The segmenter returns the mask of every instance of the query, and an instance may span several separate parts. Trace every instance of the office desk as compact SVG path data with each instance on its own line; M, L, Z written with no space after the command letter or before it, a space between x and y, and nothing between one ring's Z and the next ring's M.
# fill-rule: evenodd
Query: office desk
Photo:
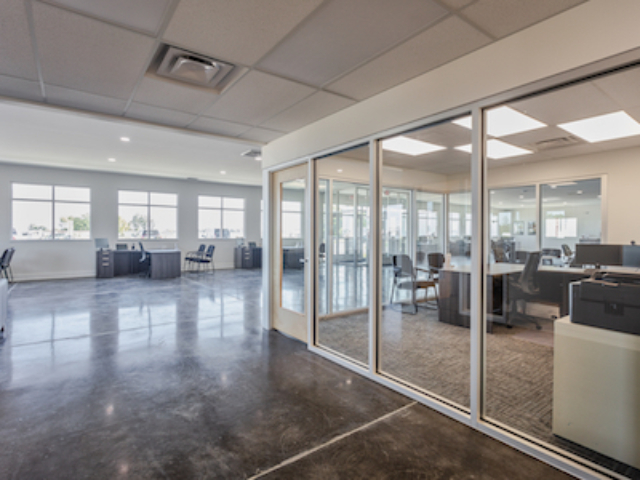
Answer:
M96 276L99 278L110 278L116 276L120 276L136 274L142 271L144 263L139 262L143 253L139 250L97 250ZM150 277L155 279L179 277L181 273L180 268L180 250L146 250L149 255L151 272Z
M181 274L181 254L180 250L172 249L155 249L151 250L145 250L150 257L150 278L155 279L162 279L179 277Z
M470 279L471 267L468 263L459 265L441 269L439 275L439 321L461 326L470 327ZM506 323L508 314L509 290L508 276L521 273L524 268L523 264L499 263L489 264L489 269L487 273L487 307L488 331L491 331L493 322ZM540 288L539 297L541 301L559 305L560 316L567 315L569 307L569 284L588 275L585 270L578 268L557 267L551 266L540 266L537 275L537 281Z

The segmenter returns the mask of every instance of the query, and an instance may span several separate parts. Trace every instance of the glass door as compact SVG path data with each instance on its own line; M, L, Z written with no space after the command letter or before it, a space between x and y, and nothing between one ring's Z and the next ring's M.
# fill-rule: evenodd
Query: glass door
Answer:
M273 328L306 342L307 338L305 267L307 263L305 248L305 212L307 177L307 164L279 171L274 174L273 205L274 230L272 239L274 247L273 252L273 284L279 286L273 290L274 299Z

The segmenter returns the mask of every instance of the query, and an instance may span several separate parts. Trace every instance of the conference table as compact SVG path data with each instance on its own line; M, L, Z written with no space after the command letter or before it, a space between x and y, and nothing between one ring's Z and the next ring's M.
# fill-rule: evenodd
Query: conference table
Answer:
M460 262L453 261L451 265L443 267L439 273L439 321L447 323L466 327L470 327L471 264L462 258ZM539 298L541 302L557 305L559 310L559 315L563 316L569 314L569 283L590 276L586 269L571 267L547 266L539 266L537 274L537 283L540 289ZM487 331L491 331L493 322L508 323L509 284L508 276L519 275L524 268L524 264L498 263L493 263L488 266L486 274L487 278Z

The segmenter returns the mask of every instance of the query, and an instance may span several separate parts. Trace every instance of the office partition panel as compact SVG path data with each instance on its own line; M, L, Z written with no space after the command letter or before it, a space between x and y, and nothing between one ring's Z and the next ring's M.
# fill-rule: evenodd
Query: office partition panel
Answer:
M369 317L370 289L369 285L370 229L369 147L366 145L316 160L317 185L316 190L316 218L315 222L317 253L316 297L318 301L316 317L316 333L317 345L365 366L369 361Z
M640 328L640 271L629 253L640 234L637 207L631 206L640 177L640 102L637 88L640 70L635 67L492 107L485 111L486 198L489 203L486 258L483 419L532 440L563 455L634 478L640 478Z
M457 119L400 134L382 140L381 276L382 312L379 327L379 369L382 374L434 396L461 409L470 407L470 309L470 280L468 267L471 259L470 242L471 214L470 204L471 158L469 152L455 148L471 144L470 130ZM449 221L445 222L444 205L448 196ZM449 246L444 238L446 222L449 232ZM462 269L468 273L462 274L454 269Z

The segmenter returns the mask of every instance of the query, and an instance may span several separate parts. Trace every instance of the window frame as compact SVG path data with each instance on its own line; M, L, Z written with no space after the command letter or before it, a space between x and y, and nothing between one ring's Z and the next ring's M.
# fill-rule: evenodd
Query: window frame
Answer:
M246 209L247 199L244 197L236 197L219 195L201 194L197 194L197 236L198 240L231 240L246 239ZM202 210L207 211L218 211L220 214L220 225L219 229L222 235L221 237L216 236L210 237L201 236L200 213ZM224 232L225 228L224 215L225 212L242 212L243 217L242 224L242 235L225 237ZM212 199L220 199L220 207L208 206L200 206L200 197L206 197ZM225 207L225 199L242 201L242 208L236 207Z
M10 181L10 200L11 204L10 211L10 242L27 242L72 241L76 242L89 241L93 241L92 220L92 194L91 187L65 184L55 184L14 181ZM14 231L14 210L13 206L15 201L45 203L50 203L51 225L51 238L14 238L13 229ZM88 205L89 209L89 238L56 238L56 227L55 223L56 217L56 203L74 204L81 205ZM14 185L24 185L44 187L51 187L51 199L41 199L25 197L14 197L13 189ZM65 188L83 189L88 190L89 196L89 201L62 200L56 201L56 187Z
M121 237L118 228L116 234L118 240L127 241L154 241L175 240L179 240L179 194L170 192L166 192L146 190L117 189L117 204L118 210L117 217L118 221L120 217L120 206L137 207L142 207L146 209L146 228L144 231L151 231L151 211L152 207L169 208L175 209L176 216L175 231L175 237L158 238L144 237ZM120 201L120 192L127 192L142 193L146 194L147 199L145 204L139 203L129 203ZM152 203L151 199L153 194L164 195L174 195L176 200L174 205L158 204Z

